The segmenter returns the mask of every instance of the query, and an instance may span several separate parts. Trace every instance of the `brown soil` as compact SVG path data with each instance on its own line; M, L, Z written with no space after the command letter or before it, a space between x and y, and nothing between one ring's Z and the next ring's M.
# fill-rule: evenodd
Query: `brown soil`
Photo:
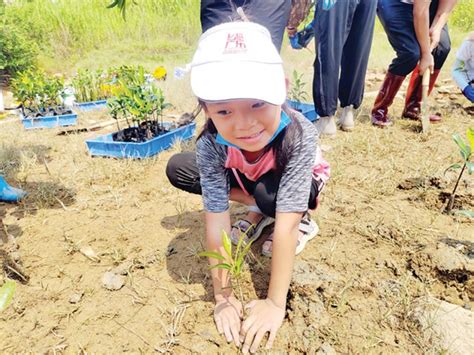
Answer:
M181 149L193 149L190 145L180 146L151 159L136 161L89 158L84 140L99 133L95 132L58 136L55 130L25 132L17 121L0 125L0 168L12 184L28 191L29 195L22 203L15 205L0 203L3 276L19 280L13 305L0 314L0 352L81 352L114 353L122 352L237 353L236 348L218 335L212 320L212 293L206 261L195 254L203 249L204 225L200 197L177 191L167 181L164 168L170 156ZM439 94L448 102L433 107L444 115L444 123L434 126L427 136L420 135L418 122L397 121L394 127L383 130L371 127L368 116L372 99L367 99L359 114L356 129L351 133L338 132L336 139L322 139L325 155L332 165L332 179L325 191L320 209L312 214L322 230L297 259L288 302L287 318L279 332L273 351L277 353L330 353L332 349L340 353L413 353L436 352L440 348L421 335L419 327L411 318L416 299L427 294L469 309L474 306L474 223L466 217L441 213L455 178L451 173L442 175L447 166L459 160L459 154L450 134L464 131L474 120L465 110L466 102L459 96ZM245 274L245 298L264 297L268 283L270 262L259 255L257 243ZM474 209L473 179L466 174L458 190L456 208ZM118 277L118 291L103 288L103 275L109 271ZM88 114L79 117L82 124L101 118L101 114ZM245 213L241 206L232 206L233 218ZM392 111L396 115L400 113L402 100L397 98Z

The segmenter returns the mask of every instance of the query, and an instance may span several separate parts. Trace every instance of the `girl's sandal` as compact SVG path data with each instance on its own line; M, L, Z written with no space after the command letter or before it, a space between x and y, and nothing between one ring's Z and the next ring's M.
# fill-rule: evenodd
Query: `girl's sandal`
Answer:
M315 237L319 231L318 225L310 218L309 214L305 214L302 219L299 225L299 234L297 243L296 247L295 256L302 252L307 242ZM263 256L272 257L273 232L269 236L262 245L262 248L261 252Z
M248 220L242 219L239 220L232 225L231 233L230 237L233 244L237 245L241 237L245 239L243 241L245 245L250 242L253 242L259 238L264 228L274 223L274 219L270 217L263 215L260 221L256 224L251 224Z

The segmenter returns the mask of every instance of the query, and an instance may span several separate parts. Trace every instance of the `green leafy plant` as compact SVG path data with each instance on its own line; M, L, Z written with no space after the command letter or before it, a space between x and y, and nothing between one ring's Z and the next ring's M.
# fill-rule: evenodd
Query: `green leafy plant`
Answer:
M252 242L244 243L244 232L234 250L233 249L230 237L225 231L222 231L222 243L226 254L225 256L216 251L207 251L201 252L197 255L204 257L213 258L221 262L209 268L212 269L223 269L228 271L229 278L227 282L228 286L227 287L239 292L238 293L241 301L243 301L242 280L242 274L244 261L251 248Z
M61 114L61 98L64 94L64 80L60 77L47 75L43 71L30 69L19 74L12 82L13 94L21 104L22 112L25 117L38 117L53 114Z
M455 194L462 176L467 168L468 174L474 173L474 162L470 160L473 156L474 142L474 128L468 128L466 134L468 140L467 144L458 133L453 134L452 137L454 141L460 149L460 154L463 159L461 163L457 163L453 164L447 168L445 172L452 170L456 170L461 169L452 192L449 199L446 210L449 214L454 206ZM470 217L474 217L474 213L471 211L458 211L461 213Z
M293 70L291 87L289 93L289 98L292 100L299 102L303 102L307 100L308 96L307 92L304 89L304 88L306 84L303 80L303 73L299 74L296 70Z
M27 32L19 23L9 19L3 20L4 16L4 9L0 7L0 17L2 20L0 23L0 74L6 74L14 77L17 73L28 69L34 67L38 50L38 48L34 41L29 38Z
M16 288L16 284L15 281L9 280L7 280L0 289L0 312L4 311L9 305L11 302L15 293Z
M110 76L102 70L93 71L86 69L77 71L77 73L72 80L71 84L74 90L74 94L77 102L87 102L108 99L111 95L110 89L111 85L110 84L111 80Z
M166 103L163 92L151 75L147 74L142 66L134 67L124 66L115 71L113 82L111 85L111 91L112 97L108 99L108 105L112 117L118 121L124 117L129 127L142 125L154 122L163 129L162 111L171 105Z

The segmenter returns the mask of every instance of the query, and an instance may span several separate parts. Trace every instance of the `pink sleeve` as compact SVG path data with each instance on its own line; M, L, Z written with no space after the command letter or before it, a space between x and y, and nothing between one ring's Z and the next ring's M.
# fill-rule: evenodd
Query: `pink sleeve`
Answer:
M323 158L322 153L322 152L319 146L318 146L316 151L316 155L315 162L313 169L313 177L318 180L320 180L324 183L325 183L329 180L330 174L330 166L328 162Z

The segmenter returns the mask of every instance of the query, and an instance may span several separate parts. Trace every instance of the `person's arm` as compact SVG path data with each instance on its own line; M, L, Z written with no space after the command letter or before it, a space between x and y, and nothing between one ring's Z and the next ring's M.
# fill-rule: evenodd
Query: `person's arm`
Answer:
M438 46L440 40L441 32L448 20L449 15L452 11L454 7L458 0L440 0L439 2L437 11L430 28L430 32L431 44L430 48L432 50Z
M250 302L246 307L249 311L249 315L242 325L241 336L241 340L243 344L242 352L246 354L249 350L253 353L257 351L260 343L268 331L270 334L265 349L271 349L278 330L281 326L283 322L285 314L287 296L291 279L295 255L296 246L299 232L298 228L302 217L302 213L285 213L277 212L276 216L272 247L272 251L271 274L267 298Z
M225 150L219 149L214 142L215 138L206 135L198 139L196 146L196 159L199 170L205 214L206 234L206 245L208 251L214 251L226 257L222 242L222 230L230 234L229 197L230 189L224 164L226 155ZM234 296L229 286L228 271L221 269L212 269L211 274L215 300L214 319L219 333L224 335L228 342L234 341L236 347L240 345L239 334L241 322L242 308L241 303ZM221 262L213 258L209 258L209 263L211 267Z
M469 84L467 74L465 69L465 65L464 61L458 58L456 58L452 68L452 76L461 91L463 91Z
M429 24L429 12L430 0L414 0L413 7L413 18L414 26L416 37L420 47L420 55L419 70L422 75L428 68L433 73L434 65L434 61L433 57L431 53L430 45Z

